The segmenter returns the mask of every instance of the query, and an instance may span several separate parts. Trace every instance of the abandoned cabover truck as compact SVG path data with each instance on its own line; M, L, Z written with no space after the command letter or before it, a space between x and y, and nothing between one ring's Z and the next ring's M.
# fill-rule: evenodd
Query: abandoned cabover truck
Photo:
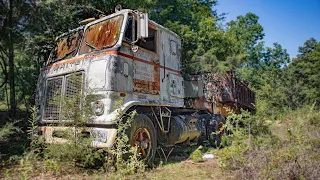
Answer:
M219 130L224 122L224 117L227 113L224 107L228 107L237 111L241 108L252 110L254 104L255 94L242 83L235 78L233 72L228 72L225 78L216 74L206 73L193 74L183 78L180 65L181 51L181 39L177 34L148 19L148 15L137 11L124 9L107 16L102 16L98 19L91 18L84 21L82 26L58 37L56 41L56 45L51 54L45 67L43 67L38 79L36 99L38 118L40 126L40 133L47 143L64 142L63 137L57 136L57 131L71 130L75 133L87 133L92 139L91 146L99 148L112 147L117 137L117 130L116 121L121 113L126 114L134 110L138 113L135 115L128 133L130 143L138 149L140 156L148 162L153 160L157 146L172 146L183 143L188 145L197 143L204 140L216 145L220 143L220 137L224 130L217 134L213 133ZM73 97L77 92L85 95L90 92L90 96L95 96L96 100L91 103L93 114L80 130L74 126L74 119L69 119L64 113L64 108L61 102L56 103L55 97ZM80 109L82 107L81 103L77 103ZM64 98L58 99L63 102Z

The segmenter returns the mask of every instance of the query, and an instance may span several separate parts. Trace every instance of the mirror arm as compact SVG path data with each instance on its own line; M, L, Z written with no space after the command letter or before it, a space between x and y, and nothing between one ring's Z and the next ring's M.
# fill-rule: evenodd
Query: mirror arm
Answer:
M133 19L132 17L132 42L131 40L132 47L131 49L135 52L139 49L137 48L139 47L134 44L136 43L140 40L144 42L146 42L146 40L144 38L148 37L148 14L139 12L140 11L136 10L132 12ZM137 21L137 26L135 22L135 21Z
M132 23L132 40L131 44L133 45L138 42L139 38L138 36L138 32L137 33L135 31L135 15L136 15L138 16L137 21L137 23L138 27L139 27L139 17L140 12L138 10L134 10L136 11L133 11L133 15L132 18L133 16ZM139 28L138 28L137 27L137 31L138 31L140 30L138 30ZM137 35L136 37L136 33Z

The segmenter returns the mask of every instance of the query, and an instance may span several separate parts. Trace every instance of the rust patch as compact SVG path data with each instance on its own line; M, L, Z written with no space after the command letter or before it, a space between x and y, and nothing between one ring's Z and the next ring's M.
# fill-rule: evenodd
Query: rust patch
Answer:
M81 54L82 54L105 48L111 47L115 45L119 39L121 27L123 19L123 15L119 15L119 16L114 17L98 23L91 26L86 30L84 39L81 46L80 53Z
M254 109L255 97L255 93L252 91L243 83L236 78L231 76L229 72L226 76L227 77L223 77L217 74L206 73L198 75L192 75L189 80L195 80L202 81L203 87L199 87L204 91L204 98L206 102L218 103L225 104L232 104L232 106L238 106L238 108L250 109Z
M79 45L81 39L83 35L83 31L81 30L82 31L75 32L68 35L60 39L57 43L56 47L55 47L50 59L51 62L61 59L75 56L77 52L76 51L76 50Z
M236 108L236 106L228 104L225 104L217 103L214 108L215 108L215 112L218 114L223 114L221 115L227 116L229 115L229 111L226 109L230 109L233 112L237 114L241 113L240 112L240 110Z
M160 93L160 69L158 65L153 61L153 65L152 65L137 61L135 61L135 65L134 84L134 92L142 93L146 94L159 95Z

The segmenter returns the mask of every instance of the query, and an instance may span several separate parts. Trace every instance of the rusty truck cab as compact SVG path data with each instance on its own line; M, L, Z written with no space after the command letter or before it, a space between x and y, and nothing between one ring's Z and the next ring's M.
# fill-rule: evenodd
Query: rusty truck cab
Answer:
M48 143L65 142L63 138L54 136L56 131L69 130L89 133L93 139L92 146L99 147L111 147L116 137L115 119L119 116L119 110L125 111L135 105L150 106L160 106L183 107L183 100L184 92L180 64L180 52L181 44L179 36L152 21L148 21L147 15L136 11L125 9L93 21L58 37L56 41L56 45L38 78L36 100L37 112L42 134ZM84 128L78 129L74 125L74 119L67 118L62 102L65 97L73 97L78 93L85 95L89 93L97 98L92 104L93 114ZM58 103L54 101L56 97L61 97Z

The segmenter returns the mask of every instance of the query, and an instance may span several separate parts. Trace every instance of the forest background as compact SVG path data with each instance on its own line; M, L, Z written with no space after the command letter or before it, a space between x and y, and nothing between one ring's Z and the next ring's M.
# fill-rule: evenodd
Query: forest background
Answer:
M225 14L217 14L217 0L195 0L155 1L144 0L132 1L70 1L64 0L54 1L29 1L9 0L1 2L0 11L0 68L0 94L1 110L9 110L13 116L17 109L27 111L34 105L36 83L41 67L43 67L54 44L55 37L61 34L79 26L78 22L83 19L99 16L99 9L106 14L112 13L116 4L122 4L124 8L138 9L144 12L148 12L150 18L175 32L182 37L183 46L182 55L182 65L185 72L209 71L222 74L230 70L235 70L239 78L247 83L256 93L258 111L264 112L266 116L273 116L288 109L295 109L307 104L320 103L320 79L319 75L320 65L320 45L319 41L311 37L297 49L299 54L291 60L285 48L275 41L272 47L265 47L263 26L259 22L259 17L251 12L238 16L236 20L225 22Z

